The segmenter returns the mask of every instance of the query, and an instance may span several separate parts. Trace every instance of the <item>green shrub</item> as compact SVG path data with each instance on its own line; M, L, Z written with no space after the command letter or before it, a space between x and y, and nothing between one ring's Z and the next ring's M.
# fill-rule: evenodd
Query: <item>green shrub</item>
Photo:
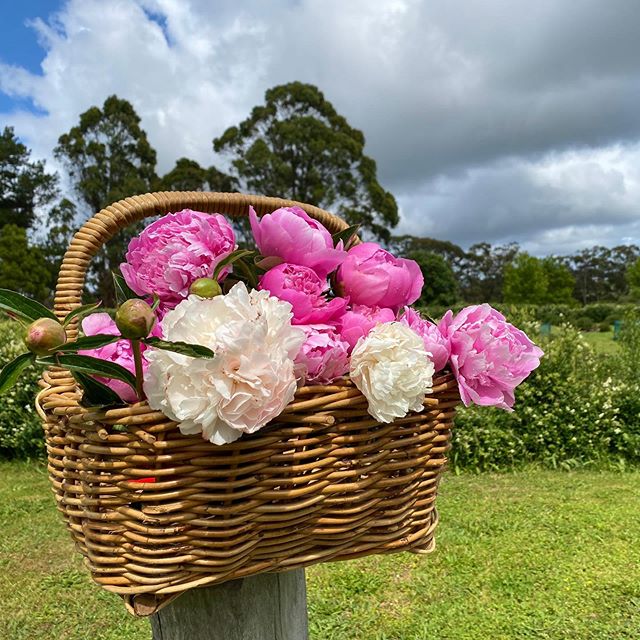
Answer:
M573 325L578 329L582 331L590 331L597 327L597 325L590 317L586 316L580 316L575 319Z
M29 368L24 371L16 385L6 393L0 396L0 457L7 458L29 458L43 455L44 450L42 425L34 407L35 396L38 391L37 381L41 374L34 368ZM22 341L23 329L17 322L3 321L0 325L0 365L4 365L26 349Z
M478 470L504 469L526 463L537 463L548 466L580 465L612 460L633 463L640 463L640 380L634 371L640 373L640 328L636 323L633 338L629 329L621 357L596 354L575 329L565 326L542 344L545 354L540 366L518 390L515 411L511 413L492 408L472 407L461 409L457 417L451 459L454 467Z

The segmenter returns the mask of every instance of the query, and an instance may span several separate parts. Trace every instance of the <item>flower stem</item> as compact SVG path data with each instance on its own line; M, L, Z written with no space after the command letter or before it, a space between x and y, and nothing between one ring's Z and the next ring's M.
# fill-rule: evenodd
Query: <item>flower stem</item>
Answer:
M144 400L143 381L143 372L141 348L140 340L131 340L131 346L133 354L135 367L136 389L138 397L140 401Z

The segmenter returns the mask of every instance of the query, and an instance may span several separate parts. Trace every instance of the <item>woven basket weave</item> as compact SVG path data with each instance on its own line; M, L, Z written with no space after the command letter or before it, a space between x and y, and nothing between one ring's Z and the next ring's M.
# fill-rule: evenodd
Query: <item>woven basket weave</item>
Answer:
M376 422L367 412L366 400L347 378L326 386L304 386L278 419L258 433L219 447L196 436L181 435L177 424L143 403L106 411L92 411L79 405L80 394L70 374L63 369L45 372L36 405L45 425L49 475L58 506L94 580L108 590L122 595L129 611L147 616L185 590L267 571L289 570L320 562L342 560L370 554L401 551L430 552L434 546L434 532L438 519L434 504L459 396L454 378L446 372L435 378L433 392L425 400L425 410L387 425ZM122 200L96 214L75 236L61 266L55 298L55 313L61 318L80 304L86 271L91 258L120 229L143 218L188 208L234 216L246 215L250 203L260 215L295 203L333 232L346 228L345 222L316 207L279 199L235 194L175 192L148 194ZM78 334L74 324L68 330L70 340Z

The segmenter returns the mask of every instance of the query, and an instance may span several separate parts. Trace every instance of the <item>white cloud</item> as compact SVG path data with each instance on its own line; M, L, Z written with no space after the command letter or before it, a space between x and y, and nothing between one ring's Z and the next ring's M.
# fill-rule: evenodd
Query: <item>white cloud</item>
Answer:
M584 0L577 9L552 0L512 3L494 0L460 6L443 0L426 3L416 0L270 0L70 0L55 16L35 21L34 29L44 49L41 75L0 63L0 91L28 99L43 112L18 111L0 115L0 126L12 124L38 156L49 158L59 135L78 122L78 114L114 93L134 103L164 172L183 154L205 164L223 162L212 154L211 140L247 115L269 86L297 79L317 84L351 124L366 132L368 152L377 160L382 181L399 199L404 217L402 230L419 231L460 242L518 240L537 252L565 250L589 242L637 241L640 71L632 62L640 55L640 40L633 25L640 24L640 5L634 0L606 3Z
M549 153L533 160L509 159L471 169L453 177L440 177L423 184L417 192L399 196L404 215L400 230L409 233L431 235L467 245L490 238L496 242L520 241L532 253L566 253L595 244L640 243L640 143L630 145L614 145L600 149Z

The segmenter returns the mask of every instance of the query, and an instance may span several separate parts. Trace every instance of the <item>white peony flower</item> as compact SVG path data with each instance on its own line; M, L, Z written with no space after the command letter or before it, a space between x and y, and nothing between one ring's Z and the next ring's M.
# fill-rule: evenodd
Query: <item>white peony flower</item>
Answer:
M207 299L192 295L166 314L162 321L164 339L200 344L210 348L216 353L213 359L191 358L167 351L148 349L145 353L149 366L144 388L150 406L179 422L181 431L186 434L202 433L204 438L216 444L232 442L245 433L253 433L278 416L295 395L294 360L306 336L301 328L291 325L291 304L270 296L266 291L248 291L243 283L238 283L224 296Z
M378 421L388 423L405 416L410 411L419 412L423 410L424 395L431 392L434 365L425 350L422 338L408 327L397 322L380 323L365 337L359 339L351 355L350 376L356 386L368 400L369 406L368 411Z

